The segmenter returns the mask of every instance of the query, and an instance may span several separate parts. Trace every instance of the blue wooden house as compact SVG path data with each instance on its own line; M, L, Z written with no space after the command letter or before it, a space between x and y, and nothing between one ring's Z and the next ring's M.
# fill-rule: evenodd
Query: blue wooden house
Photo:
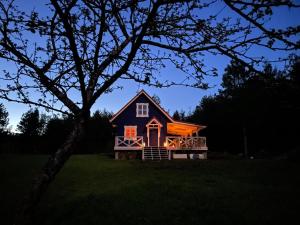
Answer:
M207 154L206 138L198 136L199 131L205 128L205 126L183 122L176 121L158 104L143 90L142 90L112 117L110 121L114 128L116 133L114 150L116 159L127 158L140 158L144 160L149 159L155 160L168 159L185 159L196 158L205 159Z

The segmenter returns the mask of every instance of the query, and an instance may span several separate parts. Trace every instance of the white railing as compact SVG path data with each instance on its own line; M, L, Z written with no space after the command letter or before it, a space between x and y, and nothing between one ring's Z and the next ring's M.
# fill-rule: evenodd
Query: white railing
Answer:
M192 149L196 150L198 149L203 150L207 150L206 139L206 137L185 137L171 136L167 136L166 139L166 145L167 149Z
M115 145L114 149L117 150L121 150L136 149L138 150L143 148L144 144L143 140L143 136L137 136L136 139L131 139L129 140L124 138L124 136L116 136L115 139Z

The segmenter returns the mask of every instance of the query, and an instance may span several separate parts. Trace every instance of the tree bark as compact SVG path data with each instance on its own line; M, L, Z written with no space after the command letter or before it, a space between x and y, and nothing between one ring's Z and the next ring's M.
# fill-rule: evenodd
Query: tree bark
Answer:
M67 138L63 145L51 156L49 158L47 162L44 166L41 173L34 179L33 184L29 193L25 197L22 203L20 208L17 213L15 218L14 225L29 225L33 223L33 215L37 205L50 184L54 179L57 173L61 170L76 148L83 137L85 132L85 125L86 119L82 118L75 122L74 127L72 131Z

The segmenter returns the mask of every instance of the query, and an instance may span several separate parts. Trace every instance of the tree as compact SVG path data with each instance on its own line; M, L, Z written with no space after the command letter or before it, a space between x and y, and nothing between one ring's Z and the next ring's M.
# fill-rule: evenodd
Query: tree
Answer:
M154 101L154 102L158 104L159 106L161 103L161 101L159 96L155 94L151 97Z
M175 120L181 121L185 121L186 119L185 113L182 109L180 112L178 110L174 110L176 111L174 112L172 118Z
M251 50L255 47L281 51L292 51L300 47L296 35L300 32L298 27L275 29L265 26L276 7L300 7L290 0L277 1L247 1L225 0L221 3L215 0L204 2L200 1L162 0L145 1L83 0L50 0L48 11L41 14L35 11L29 12L23 11L14 4L13 0L5 0L0 2L0 57L17 65L16 72L4 71L1 77L0 97L9 101L33 105L71 115L74 119L74 127L63 145L51 156L33 185L31 193L26 199L15 224L26 223L43 194L84 136L86 123L89 119L91 108L99 97L117 88L114 84L118 79L128 79L158 87L168 87L177 83L171 78L163 80L155 74L170 61L178 69L188 75L184 81L176 84L201 88L207 88L207 84L202 81L205 75L216 74L216 68L205 68L204 54L224 55L256 70L264 59L251 56ZM221 15L219 11L215 12L216 4L221 4L236 15L230 17ZM206 16L207 9L211 9L211 14Z
M114 142L113 133L113 129L109 121L109 120L112 116L112 113L111 113L106 110L101 111L97 110L91 117L87 125L87 132L83 141L82 142L82 146L84 146L85 151L89 153L104 152L109 152L111 153L113 149L113 140Z
M52 142L57 142L61 144L62 144L65 139L68 135L72 129L74 121L72 117L66 116L59 117L55 115L55 116L49 119L45 127L45 136L52 140Z
M30 109L30 110L23 114L19 123L17 126L17 130L21 132L21 134L25 135L26 136L39 136L43 134L46 123L46 116L40 113L38 109Z
M5 133L9 120L8 117L8 113L5 108L3 104L1 102L0 104L0 135L4 133Z
M281 154L299 146L297 136L294 131L300 124L299 116L300 111L298 95L299 97L300 88L293 79L294 71L297 71L297 61L292 61L290 68L284 71L279 71L270 64L265 65L264 69L261 74L253 73L247 77L238 85L223 85L224 89L220 90L218 94L208 97L204 97L188 119L193 122L208 125L207 129L204 130L208 139L210 149L216 151L228 151L232 153L240 153L241 149L245 146L245 156L248 149L250 154L268 154L270 155ZM238 80L240 75L235 72L243 69L241 65L232 63L228 66L231 70L226 70L224 76L231 76L233 81L236 75ZM232 70L232 74L227 72Z
M232 60L229 65L225 68L225 71L222 78L222 86L226 91L229 95L231 91L236 90L240 87L244 85L247 80L252 76L254 75L254 73L250 71L248 67L246 67L239 62L234 60Z
M297 85L299 89L300 85L300 56L299 56L292 59L292 63L289 70L290 70L290 78L295 84L296 85Z

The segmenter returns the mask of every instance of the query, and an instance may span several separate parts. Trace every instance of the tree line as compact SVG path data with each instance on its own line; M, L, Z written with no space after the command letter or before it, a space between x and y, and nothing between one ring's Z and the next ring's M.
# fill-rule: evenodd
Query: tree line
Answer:
M212 151L246 154L253 156L261 157L272 156L284 153L297 151L299 149L298 132L300 121L299 117L300 113L300 62L299 57L295 57L290 63L285 70L281 71L275 68L270 64L266 64L261 73L254 72L237 61L232 61L226 68L222 80L222 89L216 94L212 96L204 96L193 112L187 113L183 111L174 113L174 118L200 124L207 125L207 128L202 131L201 135L206 136L209 148Z
M207 125L207 128L201 131L201 135L206 136L210 151L221 152L227 152L235 154L247 154L261 157L280 154L294 150L299 146L297 139L297 130L300 124L299 116L300 112L299 96L300 90L300 81L299 77L300 65L299 57L291 61L289 68L283 71L278 70L270 64L266 64L262 73L258 74L236 61L232 61L226 68L222 80L222 89L216 94L212 96L205 96L195 108L194 112L174 111L173 119ZM51 153L62 144L73 126L74 120L71 116L56 116L50 117L42 113L36 108L24 113L17 127L19 134L12 134L7 131L8 121L8 114L2 103L0 109L0 131L2 138L7 141L2 141L2 150L25 153ZM95 153L112 151L113 141L113 129L108 120L113 115L105 110L94 112L88 125L87 135L75 152L80 153ZM15 143L12 148L11 142Z
M8 128L9 121L7 112L3 104L0 104L0 124L1 152L10 153L24 153L51 154L63 143L73 126L75 120L70 116L61 116L55 115L51 117L39 111L37 107L29 110L23 114L16 128L16 133L11 132ZM91 117L91 119L87 124L87 134L75 151L75 153L92 153L111 152L113 147L113 131L109 121L112 115L113 114L105 110L101 111L97 110Z

